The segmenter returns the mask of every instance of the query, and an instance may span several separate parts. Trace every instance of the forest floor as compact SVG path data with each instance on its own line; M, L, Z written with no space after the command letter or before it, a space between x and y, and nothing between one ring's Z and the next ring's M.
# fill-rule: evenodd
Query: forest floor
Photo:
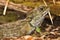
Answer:
M60 40L60 16L56 16L56 15L54 15L55 17L53 19L54 24L52 25L50 19L47 19L47 18L44 19L43 23L42 23L42 26L39 27L41 28L41 34L38 33L39 32L33 31L33 33L29 35L21 36L16 38L16 37L15 38L5 38L3 40L11 40L12 39L12 40ZM6 19L5 20L1 20L2 23L6 23L9 22L9 20L11 20L10 22L17 21L17 19L14 20L12 21L13 18L14 18L13 16L16 16L13 14L12 17L11 17L11 15L10 15L10 18L12 18L12 19L8 19L8 21ZM25 16L22 14L22 16ZM3 21L6 21L6 22L3 22ZM29 37L26 39L26 37ZM6 16L9 17L9 16ZM24 19L24 17L23 18ZM42 36L41 35L42 34ZM19 13L19 12L18 12ZM18 14L19 15L19 14ZM4 17L5 18L5 17ZM13 18L12 17L13 17ZM16 17L15 17L16 18Z
M12 38L5 38L2 40L60 40L60 6L58 4L57 6L55 5L49 8L51 8L51 13L52 13L54 14L51 14L55 16L53 19L53 23L54 22L52 26L50 19L45 18L42 24L42 26L40 26L41 30L41 34L37 33L39 32L33 31L33 33L28 36L28 35L18 37ZM22 13L24 14L21 13L20 15L20 12L12 10L8 9L10 10L7 10L7 14L8 15L4 16L1 14L0 15L0 24L9 23L10 22L14 22L21 19L25 19L26 18L26 14ZM2 11L3 9L0 10L1 12L2 14ZM42 37L41 35L42 33ZM25 3L24 2L24 4L25 4ZM39 3L38 2L38 4L39 4ZM17 14L16 15L16 13L17 13ZM55 15L55 14L56 14L57 15Z
M3 38L3 40L60 40L60 16L55 16L55 18L53 20L54 24L52 26L50 19L45 18L42 24L42 26L40 26L41 32L42 33L38 33L38 32L34 30L30 35L26 35L17 37L9 38Z

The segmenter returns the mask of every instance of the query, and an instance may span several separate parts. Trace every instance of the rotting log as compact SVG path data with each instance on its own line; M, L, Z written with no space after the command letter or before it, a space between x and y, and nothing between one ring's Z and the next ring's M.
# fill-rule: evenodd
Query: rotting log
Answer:
M26 13L30 12L32 9L33 8L28 8L28 7L21 4L17 4L12 2L9 2L8 7L10 9L16 10L19 11ZM0 0L0 6L5 6L6 2L6 0Z

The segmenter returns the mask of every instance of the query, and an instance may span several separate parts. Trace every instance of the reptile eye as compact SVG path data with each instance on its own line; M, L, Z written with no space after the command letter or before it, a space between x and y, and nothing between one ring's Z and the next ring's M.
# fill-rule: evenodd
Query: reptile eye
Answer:
M43 10L42 6L40 9L41 10Z

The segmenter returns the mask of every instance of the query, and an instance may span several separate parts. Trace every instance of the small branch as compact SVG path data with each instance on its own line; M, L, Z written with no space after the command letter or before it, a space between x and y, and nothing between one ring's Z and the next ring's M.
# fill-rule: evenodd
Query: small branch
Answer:
M44 2L45 6L48 6L45 0L42 1Z
M48 13L52 24L53 24L52 16L51 16L50 12Z
M54 6L55 4L55 0L53 0Z
M9 0L7 0L3 13L4 16L6 13L7 8L8 6Z

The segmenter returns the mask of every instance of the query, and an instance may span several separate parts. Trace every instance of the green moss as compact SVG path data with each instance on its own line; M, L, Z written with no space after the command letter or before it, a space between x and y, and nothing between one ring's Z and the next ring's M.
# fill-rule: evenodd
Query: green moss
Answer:
M14 12L16 11L7 11L6 15L4 16L3 17L3 12L1 8L0 10L0 24L5 23L16 21L18 17L16 13Z
M11 1L18 4L22 4L28 6L33 7L37 6L42 5L42 2L33 2L21 0L16 1L18 0L9 0Z
M15 3L23 3L25 1L21 0L9 0Z
M27 6L34 7L39 7L37 6L42 5L42 3L38 2L23 2L22 4Z
M0 17L0 23L4 23L16 21L17 20L17 16L15 14L11 13L4 16L2 14Z

